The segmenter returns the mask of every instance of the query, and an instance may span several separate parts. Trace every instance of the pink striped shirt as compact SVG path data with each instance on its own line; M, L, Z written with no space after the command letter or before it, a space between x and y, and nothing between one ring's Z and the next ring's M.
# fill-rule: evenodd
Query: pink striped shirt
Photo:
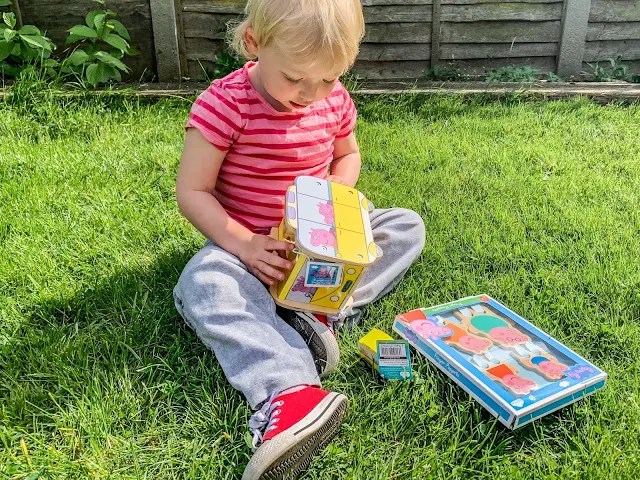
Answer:
M249 81L248 70L253 61L222 79L216 80L201 94L193 105L185 128L196 127L208 141L226 154L220 169L214 194L229 216L254 232L267 234L271 226L279 225L284 213L284 195L297 176L306 175L325 178L332 160L335 140L349 135L354 129L356 121L356 110L353 102L344 87L338 82L327 97L301 110L286 112L278 112L256 91Z

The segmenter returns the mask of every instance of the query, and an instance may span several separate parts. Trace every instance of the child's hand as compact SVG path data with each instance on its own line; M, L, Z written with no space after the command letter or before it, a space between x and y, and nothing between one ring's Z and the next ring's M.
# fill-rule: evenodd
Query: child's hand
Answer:
M343 177L336 175L328 175L326 179L329 181L336 183L345 185L349 186L347 182Z
M285 253L293 249L294 245L288 242L282 241L278 241L268 236L256 234L252 236L249 242L242 247L239 257L246 266L250 272L264 283L271 285L274 283L274 279L281 280L284 278L284 273L273 267L278 267L282 269L290 269L292 265L289 261L274 253L274 251Z

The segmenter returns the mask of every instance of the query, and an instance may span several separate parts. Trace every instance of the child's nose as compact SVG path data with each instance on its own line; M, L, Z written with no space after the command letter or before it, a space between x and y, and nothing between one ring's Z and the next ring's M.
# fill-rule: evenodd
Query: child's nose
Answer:
M312 103L316 101L316 96L318 91L318 87L316 86L308 86L302 91L301 91L300 95L301 99L304 99L305 103Z

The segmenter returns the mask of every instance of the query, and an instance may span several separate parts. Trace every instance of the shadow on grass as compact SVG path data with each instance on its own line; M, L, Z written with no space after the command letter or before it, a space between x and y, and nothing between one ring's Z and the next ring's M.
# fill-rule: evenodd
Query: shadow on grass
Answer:
M59 452L65 452L65 431L76 431L81 447L69 453L69 460L86 459L116 449L110 439L117 439L130 445L116 453L116 464L130 462L133 454L137 466L148 472L174 461L174 467L189 469L190 448L197 444L211 455L218 449L225 461L216 460L209 471L219 468L218 476L239 477L250 453L244 441L248 409L244 400L228 383L213 356L179 317L173 304L172 289L182 269L194 252L179 251L160 257L150 266L120 271L91 285L87 284L73 297L51 299L31 306L24 311L25 320L19 331L0 349L0 420L15 431L25 433L34 457L53 446ZM158 444L166 447L163 463L156 466ZM11 444L19 453L18 438Z

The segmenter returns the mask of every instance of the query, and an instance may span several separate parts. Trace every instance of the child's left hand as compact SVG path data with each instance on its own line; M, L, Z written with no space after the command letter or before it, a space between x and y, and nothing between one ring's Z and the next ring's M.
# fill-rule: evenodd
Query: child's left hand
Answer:
M325 180L340 184L347 185L348 185L347 181L342 177L337 175L329 175Z

